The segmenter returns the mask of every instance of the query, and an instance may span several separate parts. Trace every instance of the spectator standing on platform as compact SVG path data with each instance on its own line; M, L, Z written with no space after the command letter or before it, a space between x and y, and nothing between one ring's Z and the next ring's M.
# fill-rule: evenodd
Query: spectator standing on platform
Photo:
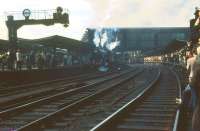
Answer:
M194 75L191 80L191 83L190 83L193 88L194 86L194 89L196 93L196 104L193 115L192 120L192 127L193 131L200 131L200 59L198 58L197 57L197 61L195 65Z
M35 52L32 50L30 54L30 61L31 69L34 67L35 63Z
M198 103L193 115L192 122L192 130L195 131L200 131L200 103L198 100Z
M20 51L21 50L17 50L16 55L16 68L17 70L21 70L22 66L22 55Z
M39 69L44 69L45 62L43 52L42 52L38 54L37 59L37 65Z
M189 72L189 82L191 82L191 78L193 77L194 73L194 66L196 59L197 53L195 49L191 52L190 52L189 56L187 60L187 67L186 67Z
M27 54L26 59L27 68L30 70L32 70L33 67L35 63L35 59L33 51L31 51L30 54Z
M1 61L2 71L6 70L5 69L6 64L7 66L8 60L8 54L7 53L3 53L1 57Z
M196 49L194 49L192 54L193 54L193 57L192 55L190 56L192 57L188 58L187 63L187 69L189 73L189 83L186 87L183 93L183 102L184 106L185 106L190 109L191 109L192 113L194 111L197 103L197 94L195 88L197 87L193 87L196 85L194 84L192 84L192 80L194 76L194 74L196 70L195 68L196 68L199 62L198 63L199 59L198 61L199 58L198 57L200 56L200 48L198 48L199 50L196 51Z
M64 65L64 67L66 67L68 63L67 62L68 57L67 54L64 54L63 59L64 63L63 61Z
M196 8L196 10L194 14L195 16L195 18L190 20L190 39L192 43L191 44L190 50L191 49L193 49L194 48L196 44L200 44L200 8Z
M14 53L14 50L11 50L7 52L8 56L8 69L13 70L14 70L14 67L15 63L14 63L16 60L16 53Z
M45 62L45 66L46 68L50 68L51 66L51 55L48 51L46 54L46 58L45 56L46 59Z
M185 88L183 92L182 99L183 103L183 107L186 113L189 109L190 111L192 106L191 99L191 87L189 83ZM193 76L193 67L195 59L194 60L193 53L190 51L189 50L186 54L187 60L186 65L187 63L186 67L187 71L189 74L189 79L187 80L191 81L191 77Z

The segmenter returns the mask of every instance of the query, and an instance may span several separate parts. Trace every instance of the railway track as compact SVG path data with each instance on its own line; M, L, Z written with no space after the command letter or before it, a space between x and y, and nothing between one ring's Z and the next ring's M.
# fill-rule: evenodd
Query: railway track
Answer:
M137 93L141 91L145 88L138 87L138 88L130 86L131 82L135 83L134 79L136 75L135 73L128 76L126 76L122 81L122 78L118 80L111 84L107 84L103 85L108 87L106 88L102 89L97 92L96 92L73 103L69 105L65 106L59 110L56 111L42 118L36 120L23 126L23 127L16 129L21 131L26 130L24 131L35 130L39 131L42 130L52 130L59 131L59 129L63 129L63 125L62 118L64 117L65 122L64 122L66 127L66 121L75 123L73 119L75 116L76 120L77 120L81 119L80 115L84 117L85 113L91 114L89 113L92 113L87 111L90 111L87 109L93 109L92 114L96 114L96 107L100 101L103 105L100 106L100 109L103 107L106 107L103 103L108 103L116 106L113 106L112 111L120 107L117 106L122 106L123 104L127 102L128 98L124 100L125 96L134 97L134 95L139 94ZM154 74L156 77L157 71L156 73L154 69L152 72L147 72L145 75L149 74L148 80L149 80L150 84L154 78ZM60 126L55 128L57 129L55 129L51 126L55 124ZM80 128L78 129L74 128L71 130L75 131L79 131ZM56 120L59 123L51 123L51 122ZM142 73L139 71L136 78ZM109 112L106 111L104 115L108 115ZM90 126L89 126L87 127L80 127L86 129L87 130L88 127L90 128ZM143 81L144 86L148 82L144 81ZM97 110L97 112L101 112L102 110ZM95 115L91 115L96 118ZM137 82L140 83L139 79ZM126 85L124 88L124 84ZM60 120L61 118L61 122L60 124ZM116 96L113 98L111 97ZM69 130L69 128L66 129ZM152 73L154 72L155 74ZM116 90L118 91L113 91ZM103 97L104 99L101 98ZM98 106L97 109L99 108Z
M99 73L98 71L98 74L92 73L87 74L70 78L61 79L57 80L54 80L55 84L52 84L52 81L50 81L28 85L27 86L14 87L14 89L11 86L11 89L16 90L19 90L16 92L12 92L8 94L1 95L0 98L1 98L0 103L0 111L17 106L28 103L29 102L46 97L62 92L85 85L86 85L94 81L98 81L101 77L108 78L114 75L118 74L118 72L116 73L117 72Z
M12 99L6 101L0 102L1 108L0 106L0 111L2 112L6 110L8 110L12 108L19 107L23 105L25 105L29 103L34 103L34 101L38 101L38 100L47 98L61 93L62 95L62 92L67 92L74 89L74 90L78 90L80 88L99 84L121 76L129 72L130 70L126 70L124 71L111 74L103 75L105 77L101 78L98 78L87 81L85 81L85 84L68 83L68 84L63 85L55 87L48 89L47 89L40 91L39 89L39 93L37 92L30 95L29 95L30 93L25 94L24 96L20 94L19 94L17 98L15 97ZM135 70L134 67L132 70ZM6 98L9 99L9 98L10 97ZM4 105L6 106L3 106Z
M96 91L104 89L107 84L113 84L115 80L116 81L123 81L133 75L132 73L125 73L119 77L113 77L114 80L110 80L107 82L101 83L97 83L85 86L58 94L53 96L24 105L20 107L11 109L0 113L1 120L0 125L0 129L5 130L10 129L8 128L19 129L25 127L31 123L35 123L34 122L45 118L50 115L54 113L73 102L78 100L82 98L82 99L91 95L95 93ZM140 72L142 70L140 70L136 72Z
M33 90L37 90L38 88L40 89L44 87L53 86L57 86L66 84L70 82L81 82L85 80L92 79L90 78L95 78L101 76L111 73L113 72L106 73L102 73L97 71L94 72L86 73L78 75L73 76L71 77L67 77L59 79L52 80L48 81L39 82L28 84L21 85L8 87L0 88L0 97L6 97L21 93Z
M178 122L179 114L178 106L176 103L176 98L181 96L180 95L180 81L177 76L174 72L169 70L170 69L162 69L161 76L159 80L155 85L150 87L139 95L138 96L138 97L132 100L114 113L109 116L96 126L89 131L176 131Z

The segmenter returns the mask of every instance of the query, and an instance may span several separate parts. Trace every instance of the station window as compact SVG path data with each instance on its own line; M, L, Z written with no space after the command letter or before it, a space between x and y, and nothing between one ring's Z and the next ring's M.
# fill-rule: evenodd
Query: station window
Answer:
M174 39L184 39L185 38L185 34L183 33L177 33L172 35L176 38Z

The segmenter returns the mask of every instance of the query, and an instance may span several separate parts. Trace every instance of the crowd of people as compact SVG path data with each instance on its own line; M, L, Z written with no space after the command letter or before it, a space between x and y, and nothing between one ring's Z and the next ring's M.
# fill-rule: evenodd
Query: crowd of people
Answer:
M200 94L199 90L200 88L200 46L192 50L187 57L187 67L186 67L188 71L189 76L188 79L188 84L183 92L183 102L184 106L183 107L185 111L190 112L189 116L190 115L192 114L193 116L192 125L193 123L193 131L200 131L200 127L196 127L200 125L199 120L200 120L199 118L198 120L196 116L198 112L200 112L200 110L198 109L196 108L199 106ZM198 122L199 124L197 124Z
M14 54L9 51L2 51L0 54L0 63L1 69L2 71L7 70L23 70L42 69L46 69L55 68L64 67L76 64L88 64L89 61L87 56L74 55L73 53L67 52L59 52L53 51L55 52L43 50L38 51L36 50L25 51L18 49Z
M195 16L195 18L190 21L190 29L191 33L190 36L191 44L189 48L190 48L190 52L187 57L187 69L189 74L189 78L188 80L189 82L185 89L183 93L183 99L182 97L184 107L187 111L191 112L192 116L192 131L200 131L200 9L198 8L196 8L196 10L194 14Z

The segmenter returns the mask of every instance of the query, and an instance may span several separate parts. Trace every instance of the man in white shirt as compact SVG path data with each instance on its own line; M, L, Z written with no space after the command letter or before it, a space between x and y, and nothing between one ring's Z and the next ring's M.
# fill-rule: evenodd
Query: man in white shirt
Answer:
M196 106L197 100L196 92L194 88L196 87L192 87L191 84L191 80L194 76L195 66L197 66L197 64L200 64L200 46L197 46L199 47L194 48L193 53L193 57L189 58L187 61L187 69L189 72L189 83L187 87L185 89L184 94L189 91L191 92L191 102L190 100L189 106L191 106L192 110L194 110Z
M193 77L194 73L194 67L196 59L197 54L195 53L197 52L193 52L192 55L192 57L188 58L187 63L187 67L186 67L189 72L189 82L191 82L191 78Z

